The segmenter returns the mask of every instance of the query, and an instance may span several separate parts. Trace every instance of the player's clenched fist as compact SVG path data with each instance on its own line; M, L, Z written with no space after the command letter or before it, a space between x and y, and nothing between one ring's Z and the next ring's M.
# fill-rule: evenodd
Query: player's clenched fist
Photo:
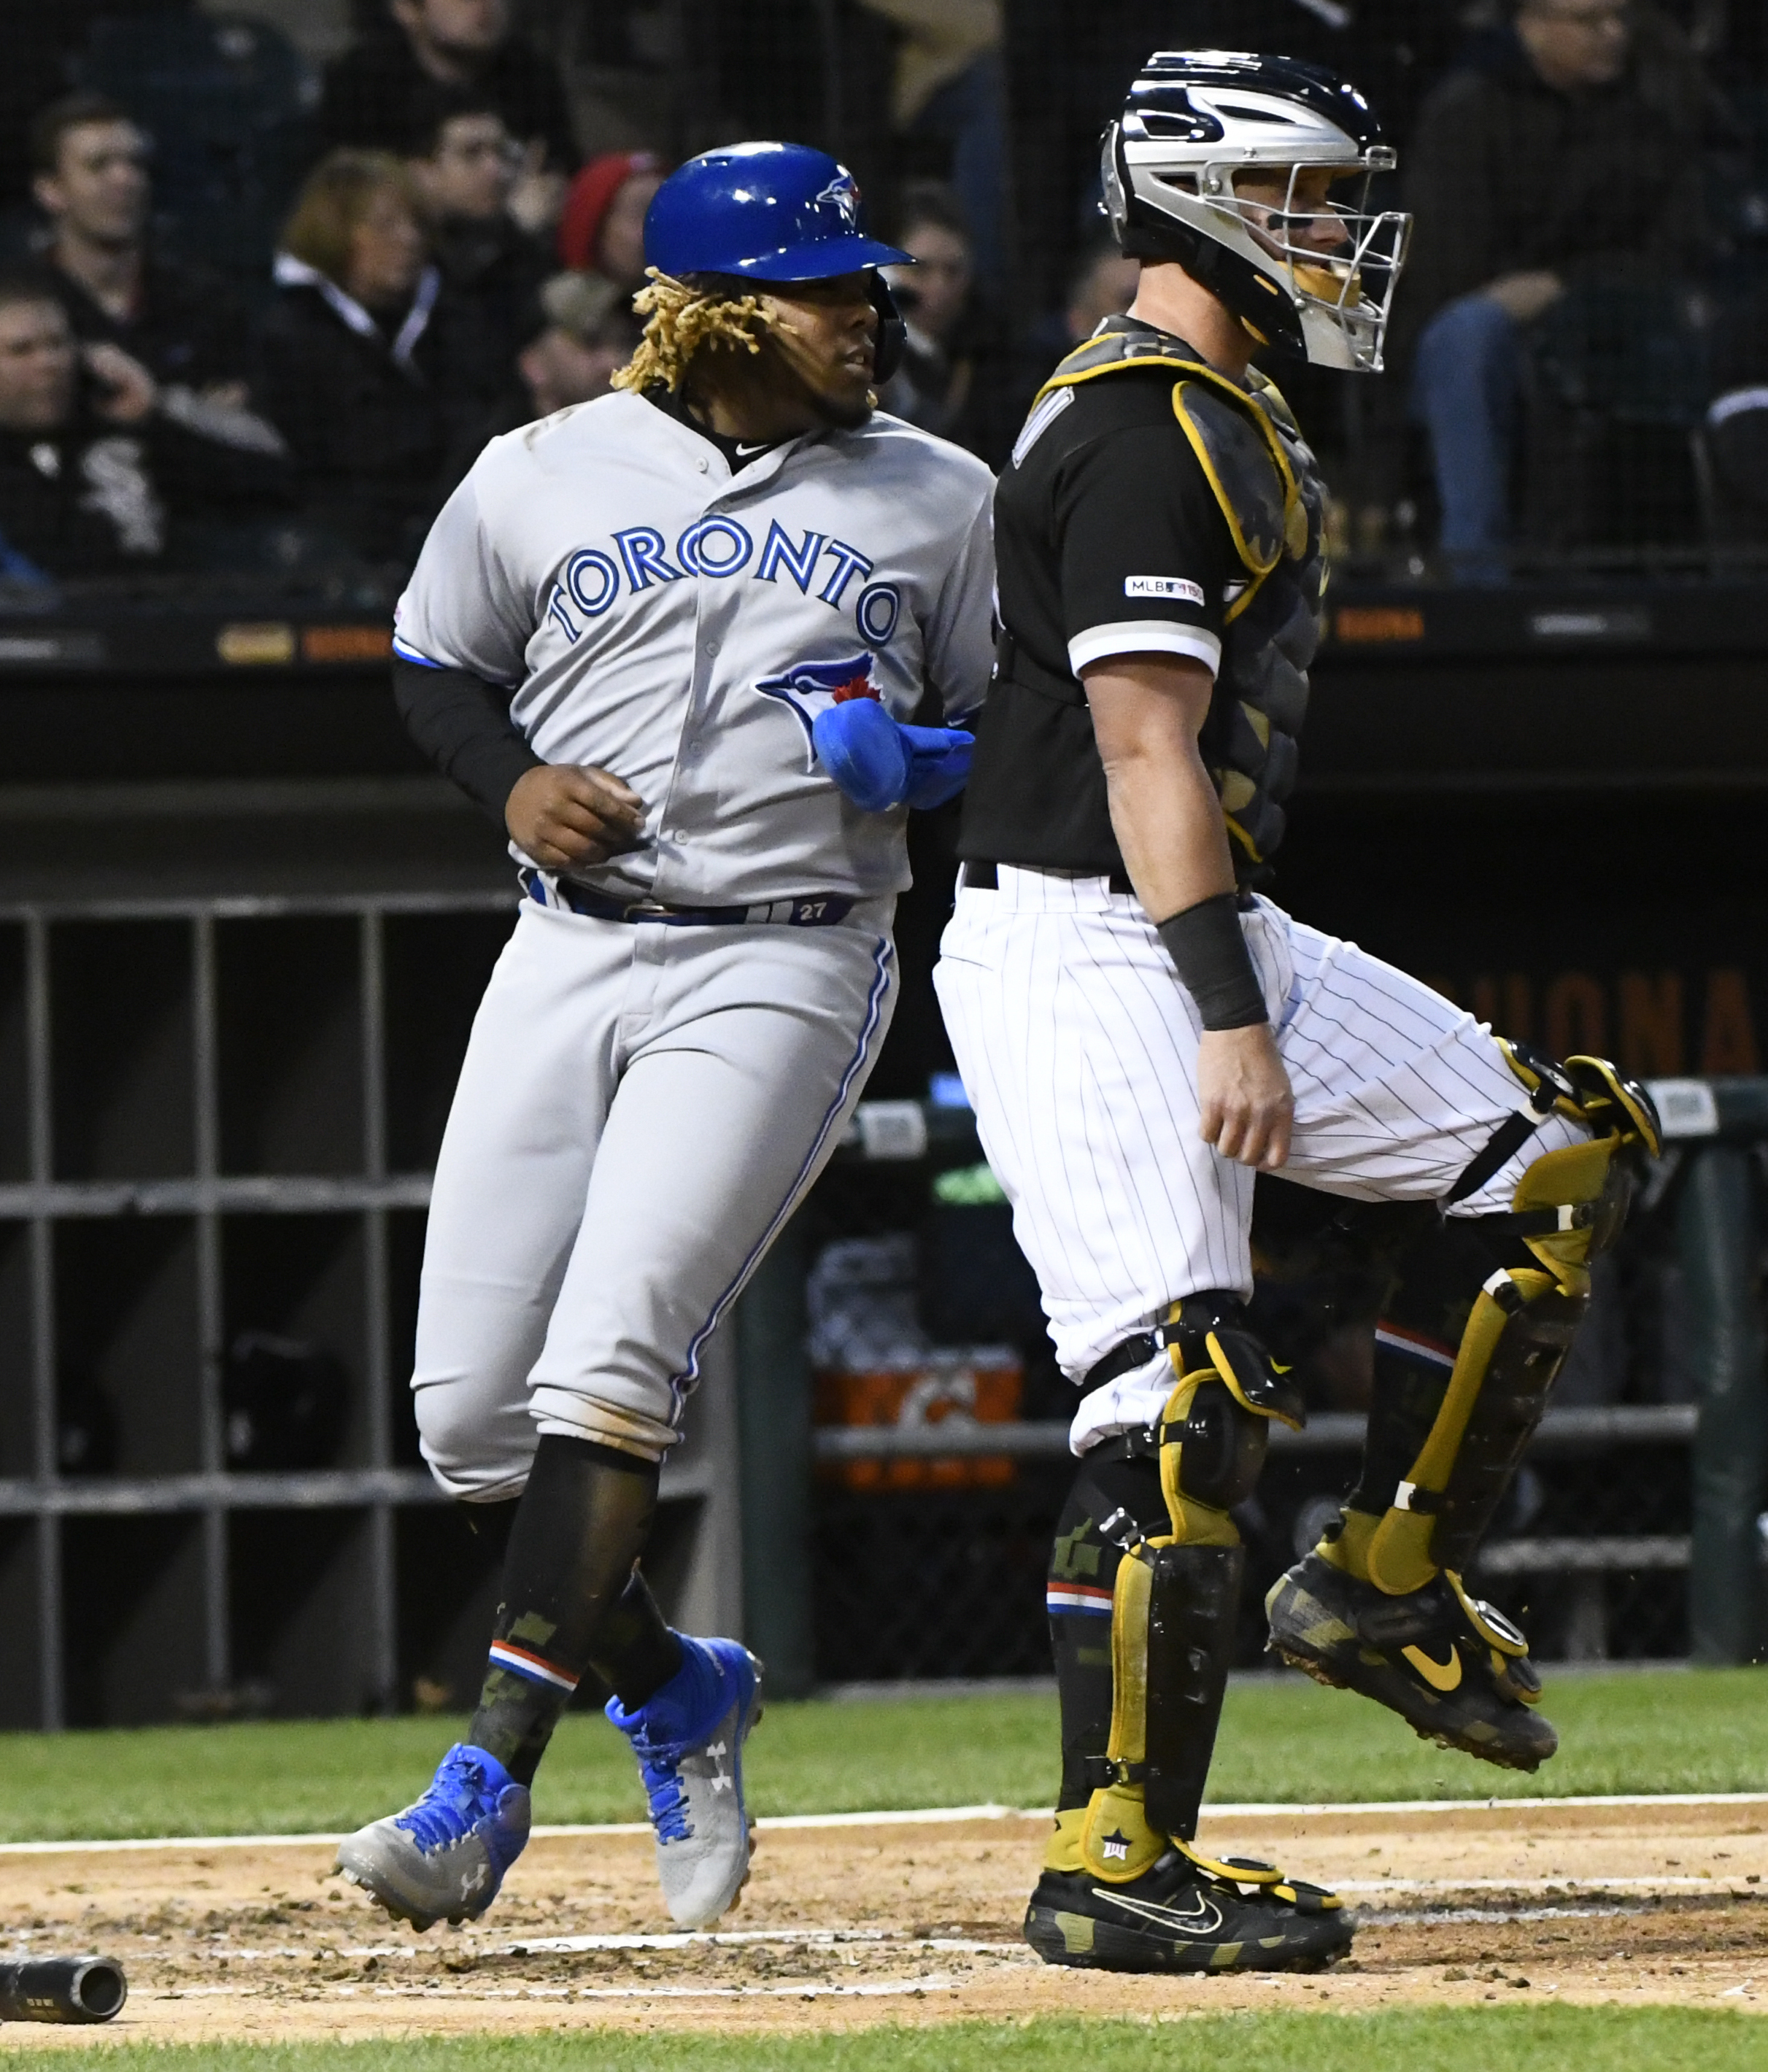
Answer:
M1237 1029L1203 1032L1200 1040L1198 1071L1201 1135L1224 1156L1256 1169L1275 1171L1286 1162L1293 1118L1293 1094L1268 1026L1263 1023Z
M559 870L598 862L635 845L642 830L644 804L623 781L602 770L568 765L542 765L528 770L515 784L505 806L505 821L510 835L523 852L544 869Z

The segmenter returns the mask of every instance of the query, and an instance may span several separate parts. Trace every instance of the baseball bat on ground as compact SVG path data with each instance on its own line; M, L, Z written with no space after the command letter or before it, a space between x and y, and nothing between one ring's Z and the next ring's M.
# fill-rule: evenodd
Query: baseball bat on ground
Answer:
M77 2023L105 2021L113 2017L122 2008L127 1996L126 1980L120 1963L107 1958L88 1956L49 1958L0 1963L0 2021Z

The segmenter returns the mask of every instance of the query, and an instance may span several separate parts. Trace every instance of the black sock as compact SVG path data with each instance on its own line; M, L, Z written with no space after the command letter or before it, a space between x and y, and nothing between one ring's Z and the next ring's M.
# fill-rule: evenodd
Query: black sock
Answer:
M541 1437L509 1538L487 1676L466 1738L500 1761L518 1782L531 1782L547 1742L591 1660L604 1623L633 1589L635 1567L654 1515L660 1471L657 1464L594 1442L549 1433ZM655 1657L655 1634L642 1611L615 1620L617 1668L624 1680L629 1650ZM636 1586L660 1627L648 1592Z
M487 1503L463 1503L460 1508L471 1532L500 1563L507 1550L508 1540L520 1505L519 1497Z
M635 1569L626 1589L598 1627L592 1644L590 1667L629 1714L640 1707L680 1669L682 1659L680 1641L664 1620L640 1570Z

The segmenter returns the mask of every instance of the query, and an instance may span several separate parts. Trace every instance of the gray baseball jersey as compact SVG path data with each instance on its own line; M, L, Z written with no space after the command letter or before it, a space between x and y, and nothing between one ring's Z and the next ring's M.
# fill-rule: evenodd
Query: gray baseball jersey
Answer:
M396 650L410 660L465 669L512 690L512 719L544 761L606 768L633 787L647 808L643 847L579 875L598 890L676 905L756 903L824 892L858 898L894 893L907 883L903 812L868 814L849 804L813 758L811 722L837 697L875 693L898 719L907 719L931 684L953 718L980 704L990 673L990 472L975 458L883 414L855 430L810 434L771 449L734 471L709 440L639 397L619 393L566 409L491 442L438 516L397 611Z

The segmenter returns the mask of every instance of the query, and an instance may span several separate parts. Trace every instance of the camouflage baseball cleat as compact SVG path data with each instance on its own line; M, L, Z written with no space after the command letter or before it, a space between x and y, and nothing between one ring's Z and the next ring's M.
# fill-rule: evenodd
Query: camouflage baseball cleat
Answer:
M338 1848L337 1868L389 1913L422 1932L442 1918L455 1923L476 1918L491 1906L507 1871L526 1844L530 1827L530 1794L485 1749L456 1744L443 1758L431 1783L419 1799L401 1813L376 1821L346 1839Z
M1421 1737L1499 1766L1532 1772L1556 1752L1559 1742L1552 1725L1531 1708L1539 1701L1542 1685L1520 1631L1490 1605L1469 1597L1458 1577L1445 1571L1419 1590L1395 1597L1348 1574L1314 1552L1281 1576L1266 1597L1271 1650L1321 1683L1358 1692L1396 1712Z
M1200 1859L1176 1844L1145 1874L1124 1884L1108 1884L1087 1872L1045 1869L1030 1899L1023 1927L1024 1938L1046 1964L1140 1973L1196 1973L1317 1970L1347 1953L1355 1928L1335 1895L1249 1860Z

